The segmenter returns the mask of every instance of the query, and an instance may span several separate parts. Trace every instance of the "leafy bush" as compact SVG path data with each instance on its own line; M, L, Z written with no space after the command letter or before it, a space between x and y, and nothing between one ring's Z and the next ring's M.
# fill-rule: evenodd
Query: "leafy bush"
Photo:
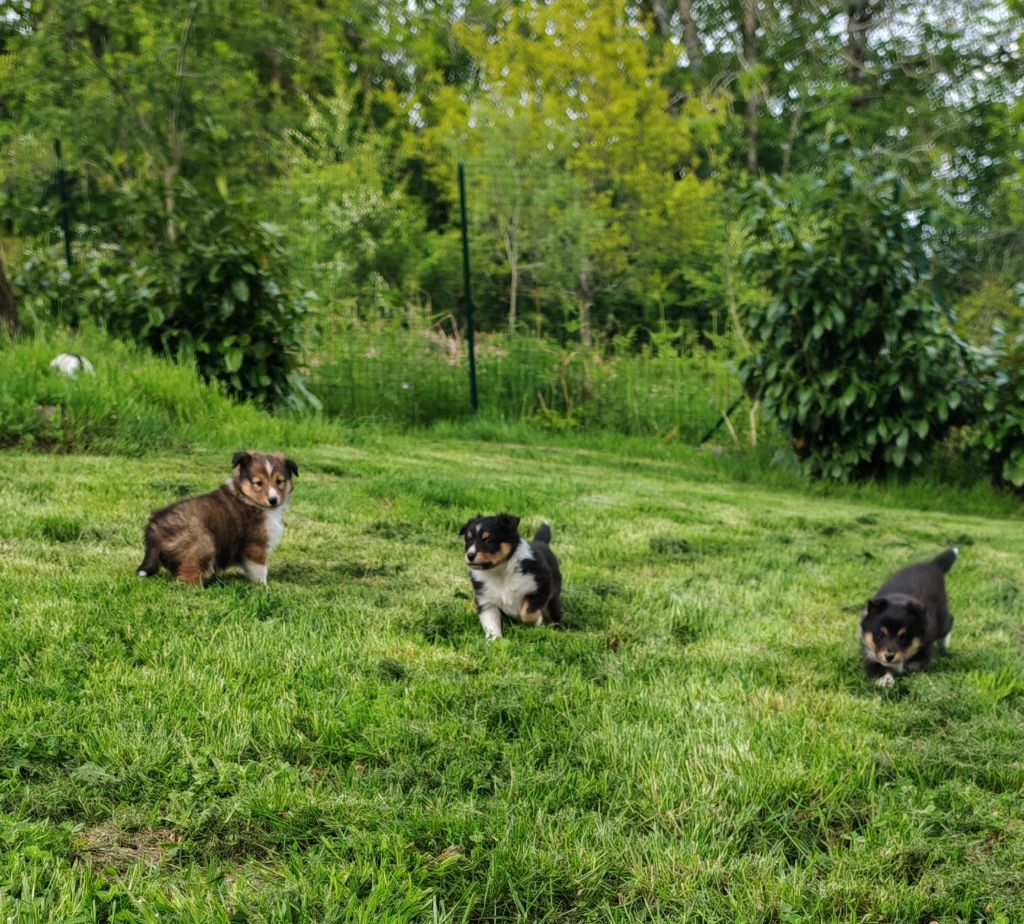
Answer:
M755 243L746 254L746 263L768 289L769 301L750 310L747 321L755 352L741 364L740 377L750 394L759 399L788 435L805 470L813 475L842 479L919 466L929 446L940 440L962 415L962 347L952 333L931 289L924 234L935 217L897 174L873 170L871 161L836 163L820 181L804 187L758 184L752 193L750 215Z
M1009 337L1002 329L996 329L995 335L986 349L977 351L979 405L970 432L969 445L979 452L996 481L1019 489L1024 487L1024 333Z
M275 227L251 218L249 205L217 194L204 197L185 183L176 188L173 211L168 211L164 191L150 188L122 193L119 240L94 242L86 235L79 243L77 265L64 270L53 252L34 255L12 279L32 315L74 325L93 318L114 333L139 340L158 353L193 355L203 377L223 383L232 395L268 403L308 397L297 373L307 301L289 290L280 239Z

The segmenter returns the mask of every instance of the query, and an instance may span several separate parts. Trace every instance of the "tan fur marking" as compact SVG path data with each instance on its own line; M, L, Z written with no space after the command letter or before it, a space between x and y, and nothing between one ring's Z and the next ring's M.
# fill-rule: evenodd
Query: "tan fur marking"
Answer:
M511 543L501 543L497 552L492 553L481 551L477 551L475 562L482 562L497 565L507 560L513 554L513 547Z
M529 602L524 600L520 607L519 615L522 623L530 625L535 625L539 622L543 615L543 610L535 610L531 611Z
M201 586L202 578L210 575L205 575L197 563L188 563L183 565L177 570L176 578L181 581L197 587ZM209 572L212 574L212 567Z
M869 650L877 653L876 643L873 634L870 632L863 632L862 639L865 646Z
M919 652L923 646L920 638L915 637L902 655L902 659L906 660L911 658Z

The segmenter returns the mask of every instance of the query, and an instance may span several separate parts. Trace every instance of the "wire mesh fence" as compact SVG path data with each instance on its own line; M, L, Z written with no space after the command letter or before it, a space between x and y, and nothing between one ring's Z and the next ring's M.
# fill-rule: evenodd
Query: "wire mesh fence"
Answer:
M620 280L645 272L630 233L645 221L642 210L624 203L609 204L600 215L586 209L572 176L502 162L470 159L465 162L466 216L463 238L453 164L448 212L398 241L405 251L388 256L408 217L387 195L356 204L343 198L306 211L301 230L279 203L275 218L282 226L288 285L311 296L313 309L307 317L305 368L308 387L330 414L413 426L474 415L473 388L480 413L567 429L605 428L695 443L720 421L742 393L731 368L723 324L715 317L697 318L673 302L663 283L656 297L641 298ZM122 239L122 218L114 211L95 208L77 165L86 157L69 145L62 164L52 147L32 170L10 170L1 178L4 237L17 242L15 262L47 263L52 277L75 275L99 259L104 247ZM466 269L475 315L474 350L470 348ZM55 298L77 298L73 284L57 292Z

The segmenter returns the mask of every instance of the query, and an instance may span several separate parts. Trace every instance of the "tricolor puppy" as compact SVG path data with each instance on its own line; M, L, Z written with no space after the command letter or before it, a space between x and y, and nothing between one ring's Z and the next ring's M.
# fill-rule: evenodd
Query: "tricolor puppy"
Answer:
M226 483L213 492L184 500L153 514L145 531L145 557L137 573L143 577L155 575L163 566L179 579L197 586L216 572L235 565L240 565L253 582L266 585L268 559L284 533L283 517L291 498L294 478L299 474L297 464L279 453L239 452L233 458L233 473Z
M488 640L502 637L501 618L503 613L530 625L542 625L546 619L555 624L563 618L560 597L562 580L557 559L549 547L552 533L549 524L543 523L531 542L520 538L518 532L519 518L508 514L475 518L467 522L460 531L465 540L465 562L469 567L481 624Z
M862 615L859 634L865 672L881 686L892 685L895 676L911 670L926 670L932 660L934 644L940 641L944 649L948 649L953 619L948 606L944 577L958 558L958 549L951 548L930 561L913 564L891 576L868 603Z

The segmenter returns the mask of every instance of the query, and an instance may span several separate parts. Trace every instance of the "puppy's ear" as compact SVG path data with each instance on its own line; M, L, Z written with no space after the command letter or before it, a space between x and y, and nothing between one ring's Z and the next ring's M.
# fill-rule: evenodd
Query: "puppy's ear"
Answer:
M884 597L876 597L868 601L867 608L867 614L873 616L882 612L888 607L889 603L888 599Z
M472 518L469 520L460 528L459 533L460 536L465 537L468 535L468 530L478 518Z
M505 513L499 515L498 519L501 521L502 525L511 530L517 530L521 518Z
M289 458L285 458L284 461L285 469L291 479L299 476L299 469L297 464Z
M251 453L247 451L239 451L233 456L232 463L232 467L247 467L251 461L252 457Z

